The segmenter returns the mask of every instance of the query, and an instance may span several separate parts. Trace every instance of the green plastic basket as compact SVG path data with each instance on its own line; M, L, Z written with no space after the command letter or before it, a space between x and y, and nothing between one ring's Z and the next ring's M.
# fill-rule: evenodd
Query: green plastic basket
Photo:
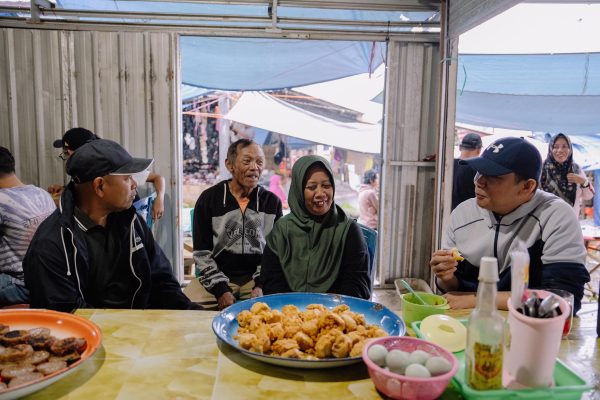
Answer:
M510 390L506 389L482 391L472 389L465 383L465 356L464 351L454 353L459 362L460 367L456 375L452 378L451 385L462 393L466 399L537 399L552 400L559 399L561 400L580 399L583 393L594 388L557 358L554 373L555 386L548 388L525 389L519 390ZM421 321L412 322L412 327L418 337L423 338L423 335L420 329ZM467 320L463 318L460 322L466 326Z

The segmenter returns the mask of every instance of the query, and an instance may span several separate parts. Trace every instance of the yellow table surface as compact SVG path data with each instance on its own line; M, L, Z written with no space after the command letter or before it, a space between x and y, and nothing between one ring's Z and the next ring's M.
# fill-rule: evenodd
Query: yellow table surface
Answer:
M217 312L199 311L131 310L78 310L77 315L91 320L101 328L103 335L102 348L76 372L32 395L28 399L278 399L381 399L368 376L366 368L362 363L340 368L315 370L302 370L271 366L247 357L224 344L219 344L210 324ZM585 305L576 319L569 338L561 341L560 357L573 370L595 386L595 390L583 396L589 399L600 399L600 360L596 335L596 306ZM469 310L451 311L447 314L460 318L468 316Z

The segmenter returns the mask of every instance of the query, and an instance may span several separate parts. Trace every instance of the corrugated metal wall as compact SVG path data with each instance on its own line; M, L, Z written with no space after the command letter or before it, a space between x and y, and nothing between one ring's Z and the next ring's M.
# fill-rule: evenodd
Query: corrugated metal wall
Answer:
M51 143L71 127L82 126L92 130L101 137L119 141L132 155L155 158L154 171L164 176L166 181L165 214L159 223L158 241L168 258L176 265L180 265L179 236L171 234L176 231L180 190L177 183L178 168L175 162L180 151L177 133L178 41L175 33L157 33L68 31L0 28L0 145L11 148L17 161L17 174L22 180L45 188L51 184L68 182L63 161L57 157L59 150L53 148ZM144 196L153 190L152 186L140 188L140 194Z
M428 155L435 154L438 137L439 44L432 44L397 42L393 41L389 45L386 93L384 163L382 174L382 219L380 227L385 234L380 236L379 248L380 270L383 284L390 283L397 277L414 277L429 281L430 275L429 260L433 250L432 236L435 192L435 162L422 160Z

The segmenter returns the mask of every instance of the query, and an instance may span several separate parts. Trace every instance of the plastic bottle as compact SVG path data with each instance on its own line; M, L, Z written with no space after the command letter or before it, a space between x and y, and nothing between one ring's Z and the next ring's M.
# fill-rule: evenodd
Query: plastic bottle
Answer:
M466 367L466 381L471 388L478 390L502 389L502 384L503 347L504 341L504 320L497 310L496 303L498 272L497 260L493 257L482 257L479 269L479 282L476 301L476 307L470 315L467 328Z

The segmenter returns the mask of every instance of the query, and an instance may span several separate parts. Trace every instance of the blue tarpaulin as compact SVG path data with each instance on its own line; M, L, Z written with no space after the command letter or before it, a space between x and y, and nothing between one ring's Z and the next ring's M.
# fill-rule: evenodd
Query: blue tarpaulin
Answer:
M457 110L456 121L481 126L534 131L563 132L572 135L592 135L600 133L600 119L597 115L600 108L600 53L579 53L578 54L472 55L460 55L459 60L457 84Z
M341 78L362 73L373 71L383 62L386 50L386 43L374 42L268 39L189 37L181 37L182 83L205 88L228 90L268 90L297 87Z

